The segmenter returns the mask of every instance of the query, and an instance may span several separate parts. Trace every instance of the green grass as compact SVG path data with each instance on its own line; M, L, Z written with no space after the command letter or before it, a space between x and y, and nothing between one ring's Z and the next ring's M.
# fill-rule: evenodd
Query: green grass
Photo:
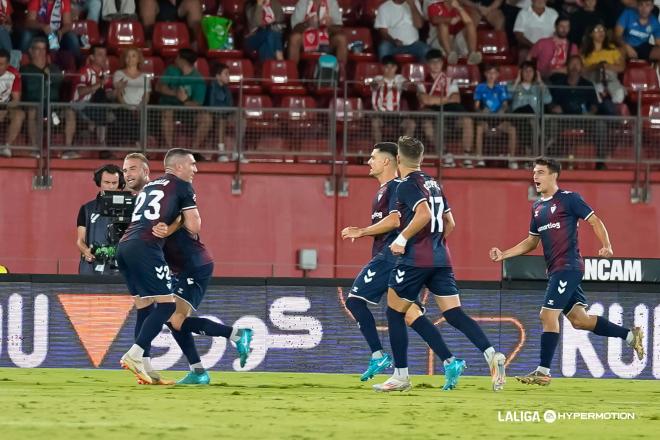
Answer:
M396 439L439 438L443 435L456 439L490 439L495 438L544 439L571 438L576 439L657 439L660 432L660 381L573 379L555 379L548 388L523 386L511 379L502 393L491 393L489 379L482 377L463 377L457 390L445 393L439 389L443 377L418 376L413 378L414 390L401 394L378 394L371 390L372 381L362 384L356 375L212 372L213 385L205 387L161 387L136 385L131 375L124 371L53 369L16 369L0 368L0 438L7 439L138 439L282 439L321 439L376 438ZM515 410L540 411L541 416L546 409L566 411L631 411L637 415L633 421L577 421L559 420L554 423L498 423L498 411ZM169 372L170 378L181 378L182 372Z

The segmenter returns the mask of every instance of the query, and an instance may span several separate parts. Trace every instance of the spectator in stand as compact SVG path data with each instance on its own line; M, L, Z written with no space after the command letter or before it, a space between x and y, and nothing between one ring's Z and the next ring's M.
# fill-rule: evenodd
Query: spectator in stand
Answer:
M0 49L3 49L11 53L13 48L11 38L12 24L12 20L11 16L13 12L13 9L10 0L0 1Z
M379 33L381 40L378 49L378 56L381 61L387 56L401 54L409 54L414 56L418 62L423 62L428 48L427 44L419 40L419 30L424 26L424 19L420 11L421 7L418 0L387 0L378 7L374 27Z
M166 106L176 106L187 107L187 111L182 111L177 114L188 126L195 125L195 131L191 146L192 149L199 149L210 128L212 120L208 112L194 111L204 105L206 94L206 82L194 65L197 59L197 55L193 50L185 48L180 50L173 64L167 67L156 87L156 91L160 94L159 104ZM162 110L161 127L166 149L172 149L174 142L175 112L171 109L166 109Z
M499 78L499 67L492 65L488 65L484 67L484 73L486 81L481 83L475 88L474 95L475 112L490 114L502 114L507 112L509 103L511 99L506 86L498 82ZM483 140L485 132L490 131L494 129L498 131L506 131L508 139L508 149L509 157L515 156L517 151L516 129L510 122L504 121L500 118L489 117L477 123L475 139L476 147L476 153L479 159L476 166L481 167L485 166L485 162L481 158L483 154ZM518 164L513 159L509 159L509 169L518 169Z
M121 19L137 19L136 11L135 0L103 0L102 11L103 20L110 21ZM99 0L92 0L100 2Z
M601 102L599 107L610 106L609 110L601 107L601 112L608 114L617 114L616 105L624 101L626 92L618 77L625 69L625 59L621 50L609 37L603 23L599 23L589 30L582 47L582 55L584 66L584 77L594 83Z
M337 59L342 66L346 63L348 55L347 39L341 28L342 22L342 15L336 0L298 0L291 18L292 31L289 37L288 52L288 58L298 64L301 50L310 51L326 51L330 48L335 52Z
M636 9L630 8L626 9L620 17L615 28L616 38L621 45L627 58L630 59L641 59L649 61L660 61L660 24L656 16L652 14L654 5L652 0L638 0ZM651 44L651 38L655 40Z
M97 23L99 22L101 18L102 0L71 0L72 17L73 21L81 20L84 14L86 19L91 20ZM112 3L112 1L107 1L107 3Z
M139 0L139 11L142 23L144 26L147 38L151 37L155 23L158 22L173 22L185 20L191 32L196 32L201 21L203 13L203 9L201 0Z
M4 122L9 117L9 127L7 131L5 145L0 147L0 156L9 157L12 155L11 148L20 132L25 118L25 112L20 108L21 94L21 85L22 87L20 72L10 65L10 53L3 47L0 51L0 104L2 104L0 111L0 122Z
M527 119L514 119L513 123L525 148L525 155L537 154L531 150L534 144L533 134L537 132L542 111L544 106L551 104L552 98L549 90L544 84L540 74L536 69L535 63L528 61L524 61L520 67L518 75L514 83L509 86L509 93L512 98L512 102L511 107L512 113L521 114L534 114L537 118Z
M73 99L71 105L65 112L65 147L71 147L76 133L77 118L79 117L87 124L89 131L96 133L98 143L105 144L109 113L105 108L86 104L106 104L112 100L112 80L108 69L107 50L104 46L96 45L91 48L87 64L81 68L75 86ZM79 152L69 149L62 153L62 159L73 159L81 157Z
M604 0L583 0L583 4L581 8L576 11L571 17L571 30L569 36L569 40L576 45L580 46L588 30L599 23L604 23L607 15L602 9L600 4Z
M151 87L151 78L141 70L144 60L142 51L136 48L127 48L121 55L121 68L113 74L113 85L117 102L125 106L116 111L116 130L110 130L109 141L111 145L119 145L126 143L132 147L140 148L141 134L141 108L149 102Z
M502 12L501 7L503 3L503 0L462 0L461 2L466 5L470 13L473 22L477 24L483 19L497 31L504 30L505 24L505 18Z
M42 117L50 117L52 125L56 126L60 124L59 115L54 111L47 115L47 99L50 98L50 102L60 102L61 87L63 80L63 70L59 65L48 63L48 43L45 37L37 36L32 41L29 51L29 64L20 67L20 71L22 82L22 101L41 106L43 113L39 114L38 108L30 107L27 111L27 130L31 145L41 151L41 145L37 143L37 124L41 123ZM44 87L50 85L49 91L44 90ZM33 155L38 156L38 152Z
M583 77L583 63L580 55L570 56L567 67L567 74L555 74L549 79L554 86L551 90L553 101L551 112L555 114L572 115L587 115L608 114L599 111L599 100L593 84ZM588 137L595 139L598 157L603 157L605 149L605 138L607 134L607 126L604 121L596 118L587 120L570 118L559 120L553 119L548 121L549 133L553 136L558 136L560 131L573 128L587 131ZM556 142L552 139L547 142L550 155L566 153L557 150L557 146L552 145ZM604 164L600 161L597 165L597 169L604 169Z
M72 56L77 65L81 60L80 42L77 34L72 31L73 25L71 14L71 0L29 0L26 19L24 28L19 31L20 50L24 52L30 48L31 42L35 36L42 36L47 39L50 51L57 51L61 48ZM66 55L59 53L59 63L68 69L74 68L70 60L65 60Z
M441 47L447 57L447 63L452 65L458 62L459 54L468 55L468 64L480 64L482 57L481 53L477 51L477 38L476 25L469 13L457 0L424 0L424 10L430 23L429 42L433 47Z
M569 56L578 54L578 49L576 45L570 42L567 38L570 32L570 20L566 17L558 17L555 23L555 32L553 36L540 39L533 45L527 56L527 61L536 60L536 68L543 78L547 78L554 73L566 73L566 64Z
M374 144L382 141L382 129L386 120L388 126L394 125L401 128L403 136L413 136L415 129L415 121L405 116L399 124L399 112L406 109L405 101L402 101L402 92L411 85L403 76L397 73L399 67L397 62L391 54L383 58L381 62L383 67L383 75L376 76L371 84L372 92L372 110L388 114L381 117L374 115L372 118L372 136Z
M214 71L215 81L212 81L207 98L207 105L210 107L225 109L213 113L217 129L217 136L218 162L227 162L229 159L226 153L225 138L225 133L227 122L230 117L235 116L233 97L230 88L229 67L221 63L214 67Z
M249 34L245 38L244 43L245 49L249 52L257 50L260 62L274 59L279 60L284 60L283 53L282 31L284 27L284 14L279 0L249 0L245 8Z
M546 6L546 0L532 0L531 6L519 12L514 25L514 31L519 47L519 59L524 61L527 57L527 53L538 40L552 36L554 31L555 23L558 17L558 13L553 9Z
M461 103L460 91L456 81L446 75L443 69L444 60L440 51L432 48L427 54L428 77L426 83L418 85L418 99L423 109L461 113L468 112ZM448 124L445 128L446 133L454 132L454 126L460 125L462 133L462 143L465 155L472 154L474 128L472 119L464 116L445 118ZM426 119L423 123L423 129L427 142L436 144L435 121ZM444 158L444 166L449 167L454 167L455 163L452 155L448 154ZM473 168L473 162L467 159L463 161L463 166L467 168Z

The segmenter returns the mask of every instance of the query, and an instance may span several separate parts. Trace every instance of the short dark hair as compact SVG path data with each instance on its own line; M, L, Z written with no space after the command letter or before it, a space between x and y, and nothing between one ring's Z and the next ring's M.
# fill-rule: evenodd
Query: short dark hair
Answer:
M493 69L499 72L499 66L498 66L495 64L484 64L483 68L483 72L485 73Z
M381 142L374 145L374 149L376 149L380 151L381 152L389 154L395 158L397 158L396 157L398 153L398 147L396 143L390 142Z
M101 187L103 173L107 173L112 175L117 174L119 181L118 189L123 189L125 185L122 169L118 166L114 164L106 164L94 171L93 179L97 187Z
M187 62L191 65L193 65L197 60L197 56L196 52L191 49L187 48L184 48L180 50L179 49L178 56L179 57Z
M551 173L555 173L559 176L561 172L561 163L555 159L544 157L540 157L534 160L534 164L537 165L545 166L549 169Z
M568 21L570 24L571 18L565 15L560 15L555 21L554 26L556 27L563 21Z
M92 45L90 49L90 54L94 55L97 49L102 49L107 51L107 47L103 45L97 44L93 45Z
M10 59L10 54L7 50L2 48L1 50L0 48L0 58L4 58L9 61Z
M168 164L175 158L183 157L189 155L193 155L193 152L191 150L182 148L173 148L169 150L168 150L164 158L164 166L168 168Z
M533 69L534 73L534 75L532 79L532 81L536 81L537 77L537 68L536 63L532 61L527 60L520 64L519 70L522 74L522 72L525 68L529 68Z
M213 76L220 74L226 69L229 69L229 66L226 64L220 62L215 64L212 71L213 72Z
M413 137L407 136L402 136L398 138L397 146L398 154L402 156L411 160L419 162L424 152L424 146L422 142L418 139Z
M48 42L46 38L42 36L36 36L34 37L33 37L30 43L30 48L35 48L33 47L37 44L44 44L46 47L46 49L48 52L49 46Z
M444 61L443 53L438 49L430 49L426 54L425 58L427 62L432 60L439 59Z
M381 63L383 66L388 65L394 65L398 67L399 65L394 56L390 55L386 55L381 59Z

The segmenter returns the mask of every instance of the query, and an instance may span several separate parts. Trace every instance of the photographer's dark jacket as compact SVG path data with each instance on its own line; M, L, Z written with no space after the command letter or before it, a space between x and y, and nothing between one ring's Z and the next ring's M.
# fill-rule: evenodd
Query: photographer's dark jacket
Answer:
M77 220L77 226L82 226L86 228L86 232L85 241L88 246L109 245L107 235L108 227L112 222L112 217L105 217L100 215L100 192L95 199L81 206ZM106 266L102 272L95 272L95 267L103 262L93 262L89 263L81 256L79 267L79 274L91 274L108 273L110 268Z

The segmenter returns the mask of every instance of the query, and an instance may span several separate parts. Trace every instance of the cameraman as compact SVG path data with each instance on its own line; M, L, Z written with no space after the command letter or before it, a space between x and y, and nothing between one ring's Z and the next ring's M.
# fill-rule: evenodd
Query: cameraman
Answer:
M108 246L108 227L112 222L112 217L101 216L99 201L105 191L115 191L123 189L125 182L121 168L112 164L107 164L94 172L93 180L100 190L95 199L81 206L77 220L77 239L76 243L81 253L81 260L79 266L79 274L106 274L111 273L104 263L95 266L95 257L91 245Z

